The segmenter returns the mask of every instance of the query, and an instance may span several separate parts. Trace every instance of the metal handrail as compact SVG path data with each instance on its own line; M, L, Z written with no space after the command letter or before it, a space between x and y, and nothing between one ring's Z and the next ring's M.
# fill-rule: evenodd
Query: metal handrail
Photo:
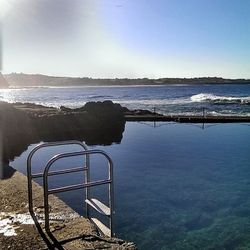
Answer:
M64 174L69 173L84 171L88 170L87 169L86 167L76 167L78 168L66 169L54 171L49 172L49 174L47 175L51 176ZM45 174L41 173L37 173L39 174L33 174L32 177L33 179L38 178L44 177L42 176Z
M38 178L43 177L43 174L41 173L36 174L32 175L32 167L31 162L34 155L37 151L43 148L54 146L73 145L77 145L81 146L84 150L88 150L87 146L82 142L75 140L68 140L70 141L65 141L51 142L41 143L34 148L30 153L28 156L27 161L27 168L28 188L28 196L29 208L29 212L34 216L33 203L32 180L34 178ZM85 181L88 181L89 175L89 158L87 154L86 156L86 170L87 172ZM52 172L51 175L54 175L62 174L62 171L54 171L54 174ZM86 189L86 196L89 197L89 191L90 190Z
M99 185L108 184L109 186L109 197L110 217L110 221L109 219L110 224L110 228L111 236L113 236L113 212L114 202L112 196L113 198L113 163L111 159L108 154L101 150L86 150L84 151L80 151L76 152L66 153L59 154L53 157L47 164L44 170L43 178L44 196L45 218L45 229L47 233L50 233L49 212L49 200L48 198L50 194L69 191L86 188ZM79 184L61 187L59 188L49 190L48 185L48 177L50 174L49 170L54 163L60 159L84 155L88 156L93 154L100 154L104 156L108 161L109 171L109 175L108 179L104 180L89 182L84 183L86 184Z
M114 235L113 230L113 213L114 204L113 197L114 193L113 188L113 163L111 159L108 154L101 150L88 150L86 145L82 142L74 140L66 141L50 142L42 143L38 145L32 150L28 156L27 161L28 192L29 211L34 221L38 223L38 221L34 212L33 205L32 179L39 178L43 178L44 195L45 219L45 230L51 238L53 242L55 239L53 235L50 231L49 224L49 211L48 196L52 194L74 190L81 189L85 189L86 195L86 217L90 219L89 212L90 207L87 201L90 200L90 187L107 184L109 185L109 204L110 214L108 215L109 219L109 223L110 231L109 233L111 237ZM72 152L68 153L64 153L56 155L50 159L45 168L43 172L37 173L32 174L32 159L35 153L41 149L46 147L68 145L73 145L73 144L81 146L83 149L83 151ZM78 184L51 189L48 189L48 176L60 175L70 173L79 172L84 170L85 174L85 183ZM107 159L109 168L109 175L108 179L94 181L90 181L90 154L101 154ZM85 156L85 166L58 170L54 171L49 171L51 166L58 160L63 158L74 157L76 156Z

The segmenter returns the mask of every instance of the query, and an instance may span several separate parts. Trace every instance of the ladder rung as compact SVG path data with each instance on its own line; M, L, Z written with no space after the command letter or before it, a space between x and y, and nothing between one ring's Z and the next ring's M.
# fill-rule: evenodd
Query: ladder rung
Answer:
M48 176L50 176L64 174L77 172L89 170L88 169L87 167L75 167L77 168L66 169L54 171L50 171L48 174ZM42 173L38 173L36 174L32 174L32 178L40 178L44 176L44 174Z
M103 234L106 236L111 237L111 230L105 225L96 218L91 218L91 220L101 232Z
M93 198L94 199L86 199L85 202L95 209L95 210L104 215L109 216L110 216L110 208L108 207L104 204L98 200Z
M89 182L82 184L78 184L67 186L62 187L58 188L51 189L47 191L49 195L50 194L53 194L62 192L71 191L79 189L87 188L88 187L102 185L111 183L111 180L102 180L98 181Z

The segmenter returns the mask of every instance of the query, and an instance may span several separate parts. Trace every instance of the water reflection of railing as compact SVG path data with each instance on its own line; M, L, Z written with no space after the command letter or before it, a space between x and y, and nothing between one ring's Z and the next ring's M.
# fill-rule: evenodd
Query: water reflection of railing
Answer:
M203 130L206 129L210 128L211 127L218 126L219 124L218 123L210 124L203 123L201 124L190 123L191 126L197 127Z
M177 122L162 122L154 121L144 122L140 121L136 123L138 123L155 129L158 128L165 126L167 126L175 124ZM211 124L205 123L188 123L189 127L190 126L196 127L203 130L206 129L208 129L212 127L218 126L221 124L219 123L209 123ZM250 126L250 124L246 123L237 123L237 125L244 126ZM185 124L184 122L183 125Z
M159 128L159 127L171 125L175 123L176 122L159 122L155 121L149 122L144 122L140 121L136 123L142 124L146 126L148 126L154 128Z
M138 122L137 123L153 128L160 128L160 127L172 125L176 123L177 122L159 122L155 121L149 122L140 122L142 121ZM220 124L214 123L215 124L199 123L188 123L189 126L192 126L197 127L201 129L206 129L212 127L217 126Z

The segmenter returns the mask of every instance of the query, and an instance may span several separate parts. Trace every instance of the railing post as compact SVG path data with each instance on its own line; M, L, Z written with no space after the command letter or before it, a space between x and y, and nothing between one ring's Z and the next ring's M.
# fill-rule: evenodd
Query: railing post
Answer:
M113 196L114 198L113 176L113 164L110 158L109 161L109 178L111 181L111 183L109 185L109 199L110 215L110 220L109 224L110 224L111 237L113 237L114 232L113 225L113 221L114 205L114 201Z
M88 155L86 155L86 165L87 169L85 173L85 183L89 183L90 181L90 156ZM89 199L90 197L90 189L88 186L85 191L86 199ZM89 218L90 216L89 211L89 207L87 203L85 203L86 213L86 217Z
M28 186L28 196L29 210L30 214L31 214L35 213L33 211L33 199L32 186L32 182L31 165L31 161L32 155L29 155L27 159L27 170Z
M48 172L46 172L43 177L43 181L44 195L44 206L45 222L45 229L48 234L50 231L49 214L49 204L48 197L49 199L48 194Z

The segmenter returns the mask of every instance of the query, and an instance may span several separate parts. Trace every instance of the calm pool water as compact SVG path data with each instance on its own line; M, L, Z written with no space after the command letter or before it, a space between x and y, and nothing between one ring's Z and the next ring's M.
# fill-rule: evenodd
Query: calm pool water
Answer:
M117 236L135 242L140 249L174 249L178 250L201 249L250 249L250 124L211 124L202 129L202 125L196 124L156 123L156 128L153 123L126 123L126 127L121 144L114 144L110 146L95 146L95 148L102 149L109 153L114 162L115 194L115 220ZM83 213L83 192L76 191L63 194L61 198L77 211ZM68 176L52 179L52 186L73 183L80 183L82 176L78 174L69 178ZM10 164L20 171L26 173L25 162L28 153L34 145L31 145L28 150ZM37 170L44 164L52 154L62 150L69 150L64 148L55 148L52 152L44 151L35 160ZM106 174L100 161L97 157L92 162L97 164L92 171L93 178L100 178ZM105 199L105 190L100 188L92 191ZM72 165L79 164L81 158L75 158ZM63 162L63 166L73 162ZM71 151L80 149L75 147Z

